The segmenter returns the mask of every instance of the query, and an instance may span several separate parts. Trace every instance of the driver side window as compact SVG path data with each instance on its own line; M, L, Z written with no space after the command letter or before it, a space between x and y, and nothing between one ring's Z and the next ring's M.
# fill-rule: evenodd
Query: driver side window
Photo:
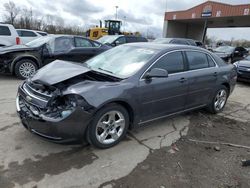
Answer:
M74 47L73 43L73 39L72 38L64 37L59 37L61 38L56 38L55 41L54 48L54 52L66 52L70 50Z
M151 68L151 69L155 68L159 68L162 69L167 70L169 74L174 73L183 72L185 69L183 58L183 56L181 52L173 52L164 56L157 61Z

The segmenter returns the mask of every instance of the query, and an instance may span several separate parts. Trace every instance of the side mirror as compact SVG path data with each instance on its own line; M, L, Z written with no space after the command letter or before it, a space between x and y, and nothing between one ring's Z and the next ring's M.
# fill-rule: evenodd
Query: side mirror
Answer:
M157 68L153 68L152 70L146 73L145 78L148 79L156 77L157 78L161 78L168 77L168 71L167 71L164 69Z

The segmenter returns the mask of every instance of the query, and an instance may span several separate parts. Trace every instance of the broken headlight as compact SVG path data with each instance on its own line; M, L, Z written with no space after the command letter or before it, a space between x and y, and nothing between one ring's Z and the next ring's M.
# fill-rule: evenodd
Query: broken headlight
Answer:
M80 108L84 110L90 109L89 108L89 106L85 99L79 95L71 94L72 95L68 95L60 97L59 97L52 102L47 109L45 113L41 115L42 118L46 120L57 119L57 120L66 118L67 117L73 113L76 108Z

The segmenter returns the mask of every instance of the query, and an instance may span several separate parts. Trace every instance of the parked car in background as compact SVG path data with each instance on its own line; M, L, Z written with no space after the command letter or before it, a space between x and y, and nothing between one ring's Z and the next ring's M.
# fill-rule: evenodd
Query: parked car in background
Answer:
M52 35L50 36L41 37L28 43L25 45L18 45L7 47L2 47L0 50L0 72L11 73L15 75L19 78L23 79L27 78L35 73L37 69L57 59L61 60L65 60L77 62L81 62L82 63L88 59L111 48L98 42L90 40L86 38L78 36L58 35Z
M154 43L163 44L173 44L188 45L193 46L204 47L203 43L200 41L195 40L191 39L181 38L158 38L153 41Z
M234 64L236 67L237 68L238 80L243 81L245 81L250 82L250 56L249 54L246 58L240 61L235 62Z
M216 48L212 51L220 57L226 62L230 63L234 63L234 62L244 59L248 54L248 52L245 48L241 47L224 46L221 46Z
M1 24L0 22L0 47L6 46L17 45L21 43L20 38L18 34L13 25L7 24Z
M144 42L148 42L148 41L145 37L129 35L108 35L104 36L97 40L99 42L103 44L109 45L110 46L114 46L112 47L127 43Z
M19 88L16 101L18 113L24 126L33 133L55 142L86 141L100 148L108 148L114 146L124 138L128 129L139 126L152 121L200 108L208 108L210 112L217 113L222 111L235 86L237 75L236 68L232 65L227 65L222 59L205 49L194 47L187 47L183 45L168 45L148 43L134 43L119 46L111 49L89 60L81 65L63 61L56 61L42 68L33 76L22 84Z
M31 41L43 36L47 36L48 34L46 32L40 31L31 30L23 29L16 29L18 34L21 39L22 44L25 44Z

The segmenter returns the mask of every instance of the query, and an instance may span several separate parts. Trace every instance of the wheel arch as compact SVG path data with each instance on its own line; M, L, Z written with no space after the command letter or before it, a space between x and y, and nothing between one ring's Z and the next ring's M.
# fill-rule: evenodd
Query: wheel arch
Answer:
M118 99L116 100L109 101L99 107L98 110L102 109L104 107L109 105L116 104L120 105L126 109L128 113L129 117L129 128L132 128L133 125L135 120L135 113L133 108L132 107L127 101Z
M230 84L226 82L225 82L221 84L227 88L229 93L230 93L231 89L230 91L231 87L230 89Z
M17 57L12 61L10 69L12 74L14 74L15 70L14 72L15 68L15 66L17 62L24 59L28 59L34 61L39 69L41 66L40 62L39 61L36 57L29 55L25 55L27 56L19 56Z

